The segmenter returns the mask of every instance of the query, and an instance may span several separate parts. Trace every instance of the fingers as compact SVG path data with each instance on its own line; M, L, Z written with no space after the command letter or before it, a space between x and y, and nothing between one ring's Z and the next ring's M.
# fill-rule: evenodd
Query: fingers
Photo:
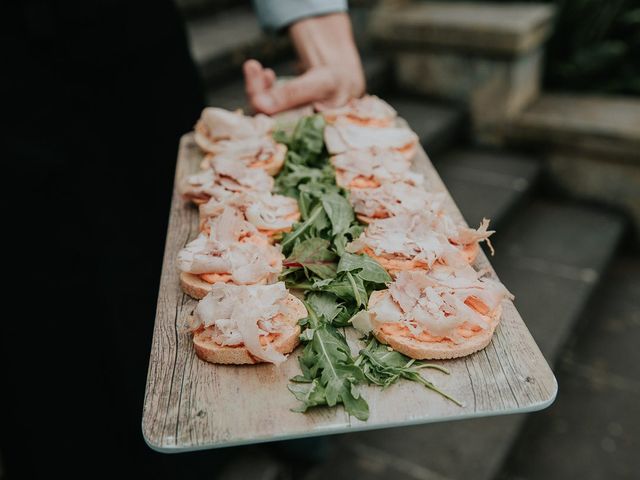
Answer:
M280 85L276 85L270 89L262 92L254 96L250 96L250 101L252 105L256 110L267 114L271 114L290 109L302 105L328 98L333 95L337 87L336 77L329 68L320 67L310 70L304 74L294 79Z
M243 70L245 82L245 90L248 97L250 98L263 92L267 88L265 84L265 71L260 63L255 60L247 60L243 65Z
M274 71L272 69L268 68L264 70L264 82L265 90L268 90L272 88L275 83L276 79L276 75Z

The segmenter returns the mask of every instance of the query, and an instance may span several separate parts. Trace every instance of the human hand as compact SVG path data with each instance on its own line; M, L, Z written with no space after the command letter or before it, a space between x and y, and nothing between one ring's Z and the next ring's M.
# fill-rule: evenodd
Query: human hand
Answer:
M288 29L305 73L287 82L276 82L276 76L273 70L264 67L256 60L247 60L243 66L246 92L250 105L258 112L272 114L311 103L318 109L341 106L352 98L361 96L365 90L365 81L361 61L354 41L349 18L346 13L337 13L324 16L307 18L298 21Z

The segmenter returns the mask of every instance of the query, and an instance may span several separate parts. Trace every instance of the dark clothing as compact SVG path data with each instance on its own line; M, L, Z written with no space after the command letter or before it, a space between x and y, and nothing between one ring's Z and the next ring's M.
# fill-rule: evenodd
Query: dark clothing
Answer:
M200 82L187 48L183 26L173 4L164 0L41 1L2 5L1 138L6 218L5 230L5 278L11 285L3 303L17 307L15 313L2 314L0 447L8 478L97 477L140 473L146 476L171 475L175 460L151 451L143 442L140 428L144 390L177 148L180 135L192 128L204 103Z

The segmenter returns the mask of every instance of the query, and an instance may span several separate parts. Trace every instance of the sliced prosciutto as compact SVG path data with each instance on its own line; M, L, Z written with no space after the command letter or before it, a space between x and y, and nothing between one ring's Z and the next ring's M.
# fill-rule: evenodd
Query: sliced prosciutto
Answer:
M233 112L220 108L208 107L203 110L200 118L196 124L195 129L195 141L204 151L214 153L216 148L216 143L223 140L232 140L262 137L270 135L273 130L275 125L275 121L266 115L259 114L252 117L243 115L241 112Z
M355 150L333 156L330 160L336 171L336 182L340 186L347 189L366 188L375 188L385 183L402 182L415 186L423 184L423 176L410 171L410 162L400 153L390 149L372 148L365 150Z
M340 154L353 150L365 150L376 147L395 150L403 154L407 159L411 159L415 154L418 138L416 134L407 128L395 127L386 127L376 128L357 125L340 120L325 127L324 137L327 150L332 155Z
M442 233L433 229L432 224L435 216L426 211L418 215L403 214L375 221L368 225L363 233L355 240L347 245L346 250L353 253L364 253L372 257L393 275L399 271L419 268L424 269L430 269L436 262L455 266L467 264L467 260L460 250L450 243L446 236Z
M474 261L479 251L478 241L486 240L494 232L487 229L489 221L485 218L479 228L474 229L457 224L449 216L434 213L426 209L418 214L403 214L375 221L369 224L361 236L346 247L349 252L366 253L376 260L391 273L401 270L407 270L415 268L432 268L436 262L452 266L463 266Z
M237 161L251 168L259 168L264 167L278 159L282 162L287 150L285 145L277 143L269 136L267 137L260 137L220 141L213 145L206 156L201 165L202 168L211 168L214 164L213 159L217 157L222 157Z
M207 219L219 217L226 208L232 208L237 210L242 214L243 218L262 232L269 235L279 232L289 231L294 223L299 220L300 214L297 201L292 198L267 192L242 192L219 199L213 197L206 203L199 206L201 226L208 225Z
M423 187L419 187L403 182L396 182L392 183L385 183L375 188L354 188L349 191L349 200L359 218L368 223L374 220L405 214L417 214L427 209L435 214L441 214L444 195L425 191Z
M361 98L350 100L345 106L337 108L323 110L322 115L328 123L333 123L337 121L343 121L354 124L372 127L389 127L393 125L397 116L397 112L388 103L376 96L372 95L366 95Z
M204 170L197 174L187 176L178 187L182 196L199 204L207 201L211 198L221 199L232 193L249 191L266 192L272 190L274 183L273 177L261 169L249 168L241 163L231 159L220 157L216 157L211 160L211 169Z

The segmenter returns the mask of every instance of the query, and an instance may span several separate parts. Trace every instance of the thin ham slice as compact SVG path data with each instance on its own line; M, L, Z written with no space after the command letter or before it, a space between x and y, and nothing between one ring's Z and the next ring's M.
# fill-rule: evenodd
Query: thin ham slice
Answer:
M418 139L417 135L407 128L393 127L376 128L357 125L343 121L339 121L325 127L324 137L326 146L330 154L334 155L346 152L352 150L366 150L374 147L398 150L411 150L417 145Z
M431 227L434 216L428 210L416 215L403 214L372 222L357 239L347 245L346 250L353 253L360 252L368 248L378 256L399 256L409 260L423 261L430 268L437 262L452 265L465 265L466 261L460 250L453 246L448 240L446 236Z
M401 182L416 186L422 184L424 180L422 175L410 171L410 162L400 153L391 149L379 148L372 148L365 150L354 150L333 156L330 160L336 171L336 181L341 187L349 189L357 178L371 180L377 185L393 182Z
M337 108L323 110L322 114L326 121L330 123L341 121L374 127L385 127L392 126L397 116L397 112L388 103L373 95L366 95L361 98L350 100L345 106Z
M268 135L274 130L275 121L266 115L260 114L252 117L246 116L239 112L233 112L219 108L208 107L203 110L200 118L196 124L195 129L195 142L205 151L215 153L216 143L222 140L234 140L260 137L264 137Z
M267 162L273 157L281 153L282 150L286 151L286 147L277 143L270 137L260 137L219 141L213 145L201 166L204 168L211 168L213 157L223 157L240 162L249 167L261 162Z
M348 251L361 251L367 247L374 251L375 255L400 255L408 259L424 260L430 269L436 262L452 266L463 266L468 263L463 253L464 248L481 240L486 240L494 232L487 230L488 220L483 221L479 229L475 230L456 223L449 216L424 209L418 214L402 214L372 222L358 238L347 246Z
M440 193L431 193L422 188L403 182L394 182L392 183L383 183L380 187L372 188L352 189L349 193L349 199L356 214L363 215L370 218L385 218L405 214L415 214L427 209L436 214L442 213L442 204L444 200L444 195Z
M281 230L290 228L299 217L299 211L297 201L292 198L267 192L242 192L220 199L212 197L207 203L200 205L199 210L201 222L217 217L228 207L235 209L241 212L245 219L259 229L264 230Z
M274 179L262 169L250 168L232 159L220 157L214 157L210 162L212 168L204 170L196 174L186 176L178 185L178 189L182 196L189 200L207 201L210 197L221 200L233 193L250 191L269 192L274 186Z

